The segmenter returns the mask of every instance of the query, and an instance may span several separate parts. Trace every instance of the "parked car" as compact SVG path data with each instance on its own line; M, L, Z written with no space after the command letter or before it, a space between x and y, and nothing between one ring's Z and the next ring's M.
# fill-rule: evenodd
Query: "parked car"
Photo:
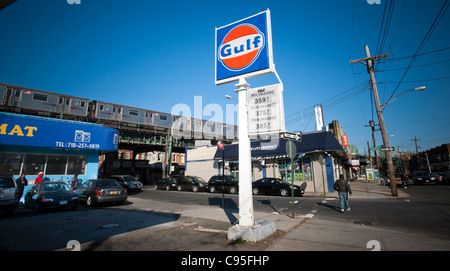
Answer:
M80 201L85 202L87 206L91 206L97 203L106 202L116 202L120 204L127 200L128 193L126 188L119 184L116 180L112 179L89 179L76 189L75 192L78 196Z
M443 175L443 179L442 183L445 184L449 184L450 182L450 171L446 171Z
M443 182L444 173L442 172L432 172L431 174L433 178L434 176L437 183L442 184Z
M41 182L37 184L26 194L25 199L25 208L34 208L36 212L38 212L44 209L68 208L77 209L78 205L78 197L67 184L61 181L50 181L46 182Z
M0 208L4 211L6 215L12 215L15 209L17 208L19 200L19 190L15 181L12 175L0 175Z
M111 178L109 179L113 179L117 181L124 187L129 191L141 191L143 186L143 184L139 181L135 179L136 178L130 175L113 175L109 177Z
M191 190L194 192L202 191L206 191L208 187L208 183L203 179L201 177L191 176L181 176L181 177L177 179L177 189L178 191L187 190Z
M287 181L277 178L262 178L252 183L252 191L254 195L263 194L275 194L280 195L285 197L286 196L291 195L291 190L292 184ZM304 190L300 186L294 185L294 195L302 196L304 194Z
M238 193L238 191L239 183L237 178L233 176L228 175L222 176L224 175L215 175L210 178L208 182L208 186L209 192L213 193L216 192L221 192L224 190L230 194L234 194Z
M171 177L162 178L156 181L154 186L155 188L155 190L162 189L169 190L173 190L177 189L177 178L180 178L177 176L169 176Z
M435 184L436 182L436 178L432 176L431 175L429 172L423 171L415 171L417 172L413 172L412 176L414 184L418 185L421 184Z

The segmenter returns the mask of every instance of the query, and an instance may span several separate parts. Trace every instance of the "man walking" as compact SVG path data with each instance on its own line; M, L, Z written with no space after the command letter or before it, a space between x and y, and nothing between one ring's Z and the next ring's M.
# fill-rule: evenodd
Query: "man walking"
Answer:
M341 213L343 213L345 209L345 211L349 211L350 209L348 199L348 194L352 195L352 191L350 186L347 180L345 179L344 178L343 174L339 174L339 179L335 182L334 187L335 190L338 191L339 197L340 199Z

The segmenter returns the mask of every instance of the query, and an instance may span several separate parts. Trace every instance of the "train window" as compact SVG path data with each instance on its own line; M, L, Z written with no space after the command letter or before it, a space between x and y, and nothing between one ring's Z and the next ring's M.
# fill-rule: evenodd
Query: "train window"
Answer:
M43 101L46 102L48 98L48 95L38 93L34 93L33 96L33 100Z
M61 96L59 99L59 104L63 104L63 98Z
M121 114L122 108L119 107L118 109L118 113Z
M68 99L67 97L65 103L67 105L69 105L70 101L69 97Z
M164 115L159 115L160 120L167 121L168 120L168 116Z
M20 92L20 90L16 90L15 95L15 97L20 97L21 90Z
M117 112L116 111L116 107L113 107L113 113Z
M84 102L86 101L81 101L81 107L84 108L86 103Z
M104 110L104 105L102 104L99 105L99 110L102 111Z
M130 110L129 113L129 115L134 116L138 116L139 115L137 110Z

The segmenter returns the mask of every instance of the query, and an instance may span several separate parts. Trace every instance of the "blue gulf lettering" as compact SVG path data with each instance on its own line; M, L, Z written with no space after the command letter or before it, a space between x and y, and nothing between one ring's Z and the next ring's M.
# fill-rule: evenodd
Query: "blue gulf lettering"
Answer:
M244 44L242 44L242 45L234 47L234 53L236 54L244 51ZM239 48L241 49L238 49Z
M221 56L224 57L231 55L231 46L228 44L227 44L223 46L220 51Z
M260 46L258 45L261 41L261 36L256 36L253 41L254 48L258 48Z

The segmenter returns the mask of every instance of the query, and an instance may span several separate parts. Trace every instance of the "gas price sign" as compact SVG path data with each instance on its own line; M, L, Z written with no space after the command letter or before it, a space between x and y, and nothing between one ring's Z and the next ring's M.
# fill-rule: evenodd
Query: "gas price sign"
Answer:
M279 84L269 86L251 89L248 89L248 111L249 135L257 135L282 132L284 131L284 114L282 94L280 84Z

